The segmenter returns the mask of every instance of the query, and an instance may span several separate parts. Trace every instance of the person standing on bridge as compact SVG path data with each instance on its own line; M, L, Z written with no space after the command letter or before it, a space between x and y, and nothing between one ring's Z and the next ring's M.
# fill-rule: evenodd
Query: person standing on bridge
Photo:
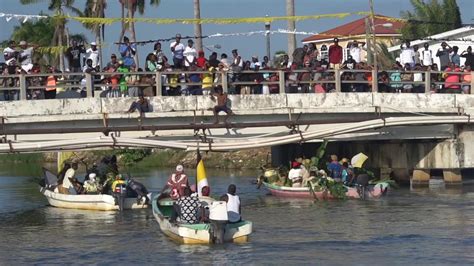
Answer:
M227 93L223 93L223 89L220 85L215 88L215 92L212 96L211 94L211 98L214 102L215 101L217 97L217 104L218 105L214 106L213 111L215 119L215 124L218 124L219 122L218 114L221 112L225 112L227 115L224 121L226 124L229 117L234 114L230 108L228 106L228 97Z

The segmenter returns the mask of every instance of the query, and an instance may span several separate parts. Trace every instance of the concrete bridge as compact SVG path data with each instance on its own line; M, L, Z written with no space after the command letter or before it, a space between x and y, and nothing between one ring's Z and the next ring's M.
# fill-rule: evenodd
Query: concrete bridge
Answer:
M236 114L227 123L214 124L211 109L216 103L207 96L152 97L148 99L154 111L142 115L125 112L135 99L129 98L88 98L0 102L0 115L3 121L0 130L4 142L0 146L0 153L23 152L35 152L78 149L91 149L108 147L157 148L174 148L192 150L228 151L272 146L274 164L285 163L294 155L298 145L313 147L311 143L327 139L331 141L328 151L348 157L362 151L370 157L369 166L384 169L415 169L415 179L426 183L430 169L442 169L449 171L452 181L460 181L459 168L474 168L474 127L470 119L474 112L474 95L450 94L396 94L374 93L327 93L321 94L230 95L231 105Z

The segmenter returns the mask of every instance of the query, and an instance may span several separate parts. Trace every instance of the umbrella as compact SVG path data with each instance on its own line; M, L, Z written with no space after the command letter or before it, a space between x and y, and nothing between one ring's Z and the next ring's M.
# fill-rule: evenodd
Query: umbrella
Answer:
M359 153L354 156L353 156L351 160L351 164L353 167L362 168L362 166L364 163L368 158L368 156L363 153Z

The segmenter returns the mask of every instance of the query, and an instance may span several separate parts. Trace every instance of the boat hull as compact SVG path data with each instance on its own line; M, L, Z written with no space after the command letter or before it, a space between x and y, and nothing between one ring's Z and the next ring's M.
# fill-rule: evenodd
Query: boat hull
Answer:
M284 187L271 184L263 182L263 185L269 190L271 194L278 197L293 198L303 198L323 200L328 200L335 199L329 192L325 191L320 192L316 190L313 194L308 187ZM379 198L386 194L387 186L386 184L379 185L379 184L365 191L365 198ZM346 197L350 199L358 199L362 198L357 189L352 187L347 187Z
M191 225L179 224L175 224L170 222L168 217L163 214L159 206L155 197L152 202L153 215L158 223L161 231L175 242L182 244L212 244L212 238L210 232L210 224L195 224ZM247 242L249 236L252 232L252 223L248 221L242 221L242 222L226 225L224 237L224 242L243 243Z
M61 208L74 209L93 210L106 211L119 210L119 206L115 204L115 200L113 196L105 194L95 195L70 195L58 193L47 189L41 186L40 191L46 198L51 206ZM149 205L137 204L137 198L126 198L124 202L124 209L139 209L148 208Z

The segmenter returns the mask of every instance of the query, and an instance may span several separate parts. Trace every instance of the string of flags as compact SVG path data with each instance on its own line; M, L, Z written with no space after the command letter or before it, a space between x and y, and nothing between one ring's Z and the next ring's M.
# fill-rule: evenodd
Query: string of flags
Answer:
M0 18L5 18L6 21L9 22L13 19L15 19L22 23L25 23L30 20L36 20L41 19L48 18L48 16L40 15L30 15L18 14L14 14L0 13Z

